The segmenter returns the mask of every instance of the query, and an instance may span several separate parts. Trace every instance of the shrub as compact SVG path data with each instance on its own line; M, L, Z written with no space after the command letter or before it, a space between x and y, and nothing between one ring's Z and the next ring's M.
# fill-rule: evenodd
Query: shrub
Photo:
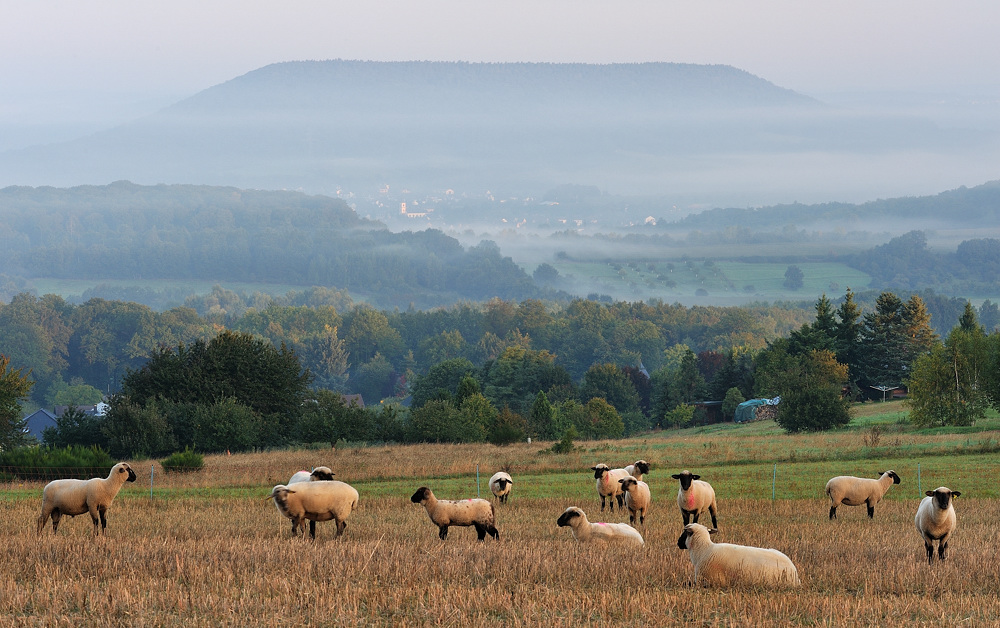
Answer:
M746 400L738 387L731 387L726 392L722 406L722 414L725 419L730 421L734 419L736 408Z
M575 448L573 440L578 437L578 431L572 426L565 431L562 439L551 447L551 451L554 453L571 453Z
M204 459L202 454L196 452L189 448L185 448L183 452L176 452L160 462L165 472L176 472L180 473L197 471L202 469L204 465Z
M7 480L17 478L24 480L41 480L61 478L89 479L95 477L106 477L110 469L116 462L107 452L96 446L88 447L73 445L63 448L39 447L26 447L0 452L0 478Z

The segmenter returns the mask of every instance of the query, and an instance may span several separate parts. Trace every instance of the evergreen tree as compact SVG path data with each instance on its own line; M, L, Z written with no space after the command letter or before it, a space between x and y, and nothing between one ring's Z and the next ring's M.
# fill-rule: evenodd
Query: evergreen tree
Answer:
M10 359L5 355L0 354L0 451L4 451L21 446L27 443L27 438L24 432L26 421L21 416L21 401L27 398L34 383L29 378L29 374L22 373L23 369L16 369L10 368Z
M844 300L837 309L837 321L834 326L834 349L838 362L848 365L850 379L855 382L860 375L860 328L861 310L854 299L854 293L848 288L845 294Z

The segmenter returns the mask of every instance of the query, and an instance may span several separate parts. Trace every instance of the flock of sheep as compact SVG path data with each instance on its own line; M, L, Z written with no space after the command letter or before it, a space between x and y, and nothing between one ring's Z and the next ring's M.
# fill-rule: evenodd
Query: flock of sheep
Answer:
M685 470L671 477L679 482L677 502L685 527L676 545L688 551L695 570L695 583L723 585L736 583L797 586L801 583L795 566L785 554L774 549L713 542L710 536L718 531L717 504L714 488L697 475ZM643 478L651 468L646 461L640 460L623 468L613 469L604 463L592 467L602 511L609 505L629 512L630 523L590 522L584 510L569 506L557 519L557 526L569 527L578 542L612 542L641 546L645 542L636 525L645 529L645 516L651 505L651 492ZM336 538L344 533L349 515L358 507L359 493L348 484L333 479L335 473L326 466L295 473L286 485L276 485L267 499L272 500L280 513L291 520L292 535L305 534L305 521L309 521L310 537L314 539L317 521L336 521ZM107 530L106 511L125 482L134 482L137 476L127 463L121 462L113 466L108 477L87 480L65 479L51 481L43 490L42 508L36 529L40 535L50 517L55 534L63 515L91 514L95 535ZM498 540L495 503L485 499L439 500L428 487L420 487L411 497L411 502L423 505L431 521L439 528L439 537L446 540L449 526L473 526L481 542L488 534ZM926 493L917 510L914 524L924 541L929 563L933 563L935 540L939 559L944 561L950 537L957 525L952 499L962 493L941 487ZM825 490L831 501L829 519L836 519L836 507L867 505L869 519L874 517L874 507L893 484L900 484L900 477L890 469L875 479L840 476L829 479ZM488 485L498 504L506 504L515 481L502 470L491 477ZM707 512L712 520L711 530L697 521Z

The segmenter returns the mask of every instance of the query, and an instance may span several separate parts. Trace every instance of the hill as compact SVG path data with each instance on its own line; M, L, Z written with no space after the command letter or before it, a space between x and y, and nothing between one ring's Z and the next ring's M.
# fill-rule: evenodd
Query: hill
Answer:
M774 187L816 176L829 165L815 159L826 151L845 153L938 149L949 138L920 120L889 120L844 113L731 66L658 63L596 65L529 63L372 62L335 60L290 62L269 65L204 91L148 117L69 143L33 148L0 154L0 185L74 185L126 179L141 183L193 183L269 189L294 189L331 194L339 189L372 192L385 185L430 191L449 189L476 194L498 189L540 193L556 184L595 184L632 193L670 192L676 198L693 195L720 205L727 189L740 188L740 198L763 185ZM787 157L810 155L808 177ZM760 168L771 168L770 182L761 183ZM836 180L828 170L819 179Z

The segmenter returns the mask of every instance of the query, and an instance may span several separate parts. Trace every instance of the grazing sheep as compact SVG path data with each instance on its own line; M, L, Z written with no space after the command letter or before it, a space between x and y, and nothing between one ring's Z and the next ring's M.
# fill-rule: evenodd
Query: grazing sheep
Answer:
M65 515L74 516L89 512L93 522L95 535L99 534L98 523L102 524L100 532L106 533L106 513L124 483L136 481L136 475L128 463L120 462L113 466L107 478L93 478L88 480L70 479L63 479L51 481L44 487L41 513L37 521L37 533L40 535L51 515L53 534L57 531L61 517Z
M479 541L484 541L487 532L495 539L499 539L499 534L495 524L495 512L494 505L486 499L446 500L438 500L430 489L426 487L420 487L411 497L411 502L423 504L432 522L439 527L439 538L443 540L447 538L449 526L474 526L476 530Z
M850 476L838 476L831 479L826 484L825 491L831 500L831 507L829 513L829 519L837 519L836 510L839 505L856 506L867 503L868 518L873 518L874 507L882 498L892 484L900 484L900 478L892 469L880 474L878 479L861 478Z
M697 523L701 514L708 511L711 516L713 529L717 529L717 505L715 491L709 483L700 480L700 475L690 473L687 469L670 477L679 480L680 484L677 500L685 526L690 522Z
M573 537L578 541L586 543L596 542L605 543L622 543L642 546L644 541L640 533L629 525L622 523L590 523L584 511L576 507L568 507L560 516L556 522L559 527L571 526Z
M314 481L325 481L332 480L336 474L330 469L324 466L314 468L312 472L302 470L295 473L290 479L287 485L291 485L299 482Z
M686 524L677 544L679 548L688 550L695 569L695 583L724 586L738 584L797 586L801 584L796 568L788 557L778 550L723 543L713 543L710 535L716 532L696 523Z
M594 471L597 491L601 499L601 511L603 512L605 508L607 498L611 497L610 509L613 513L616 500L620 509L624 508L624 497L619 480L628 476L624 469L616 469L612 470L608 465L602 463L590 468Z
M489 481L489 487L494 496L502 503L506 503L509 497L513 481L508 473L501 471L494 474Z
M625 505L630 513L630 524L635 525L637 513L639 518L639 523L644 526L644 516L651 504L651 496L648 484L638 480L634 477L630 476L619 481L622 486L625 497Z
M642 481L644 475L650 471L650 464L644 460L639 460L634 463L623 468L628 474L637 480Z
M953 491L943 486L931 491L926 491L926 496L921 501L915 517L915 526L923 538L929 564L933 564L933 558L934 552L933 541L938 540L938 552L939 560L945 560L949 537L955 529L957 524L956 516L953 506L953 498L962 495L957 491Z
M273 488L271 497L279 511L285 516L292 520L292 535L304 534L306 520L310 521L310 538L315 539L316 521L335 520L337 529L335 538L340 538L347 526L346 521L351 512L357 508L359 497L357 490L344 482L336 481L299 482L294 488L284 485L278 485Z

